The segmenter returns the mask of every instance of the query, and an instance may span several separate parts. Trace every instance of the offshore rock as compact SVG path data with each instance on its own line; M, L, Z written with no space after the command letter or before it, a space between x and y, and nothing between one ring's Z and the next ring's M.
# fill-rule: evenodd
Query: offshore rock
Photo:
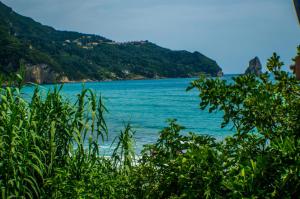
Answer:
M249 65L245 72L245 74L253 74L258 76L258 75L262 74L262 66L260 61L258 57L253 58L251 61L250 59Z

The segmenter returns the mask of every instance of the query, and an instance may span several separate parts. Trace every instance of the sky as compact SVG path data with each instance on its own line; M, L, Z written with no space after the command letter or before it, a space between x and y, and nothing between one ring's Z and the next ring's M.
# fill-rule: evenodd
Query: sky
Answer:
M300 43L300 29L293 6L292 0L2 0L2 2L11 7L20 14L30 17L43 24L51 26L59 30L69 30L100 35L118 42L129 41L148 40L161 46L175 50L198 51L218 62L225 74L243 73L248 65L249 60L258 55L263 65L273 52L277 52L288 67L292 64L291 59L296 53L296 48Z

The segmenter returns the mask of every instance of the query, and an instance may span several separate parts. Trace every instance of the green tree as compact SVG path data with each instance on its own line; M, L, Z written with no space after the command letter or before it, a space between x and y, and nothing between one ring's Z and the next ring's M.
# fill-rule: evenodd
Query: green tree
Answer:
M215 111L224 111L224 119L223 126L232 124L236 132L233 136L226 139L222 151L221 151L227 161L225 163L223 183L230 197L275 197L279 198L286 197L294 197L299 196L300 184L300 142L299 138L300 126L300 86L294 75L282 70L283 63L275 52L272 57L268 60L267 67L268 71L260 76L246 75L235 77L231 83L218 79L209 79L203 77L191 83L191 86L187 89L196 88L200 91L199 97L201 98L200 106L202 110L208 108L210 112Z

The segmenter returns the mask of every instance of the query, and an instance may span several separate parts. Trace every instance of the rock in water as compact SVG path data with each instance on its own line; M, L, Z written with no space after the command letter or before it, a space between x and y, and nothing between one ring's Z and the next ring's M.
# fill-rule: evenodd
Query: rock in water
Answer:
M245 74L251 74L260 75L262 72L262 66L260 61L258 57L253 58L255 59L250 60L249 65L245 72Z

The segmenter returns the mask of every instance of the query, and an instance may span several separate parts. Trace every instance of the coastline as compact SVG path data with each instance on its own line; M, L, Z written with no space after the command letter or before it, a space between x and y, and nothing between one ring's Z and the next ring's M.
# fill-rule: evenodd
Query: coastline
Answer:
M146 77L142 76L138 76L131 78L125 78L107 79L97 80L87 79L73 80L65 79L62 81L50 82L38 83L30 82L26 82L26 84L32 84L43 85L60 84L64 84L69 83L67 84L78 83L89 83L104 82L123 81L130 81L149 80L154 80L167 79L178 78L182 79L187 78L198 78L202 75L204 75L208 77L222 77L225 75L232 75L230 74L223 74L222 72L222 75L213 76L209 74L203 74L180 77L171 77L157 76L153 78Z

